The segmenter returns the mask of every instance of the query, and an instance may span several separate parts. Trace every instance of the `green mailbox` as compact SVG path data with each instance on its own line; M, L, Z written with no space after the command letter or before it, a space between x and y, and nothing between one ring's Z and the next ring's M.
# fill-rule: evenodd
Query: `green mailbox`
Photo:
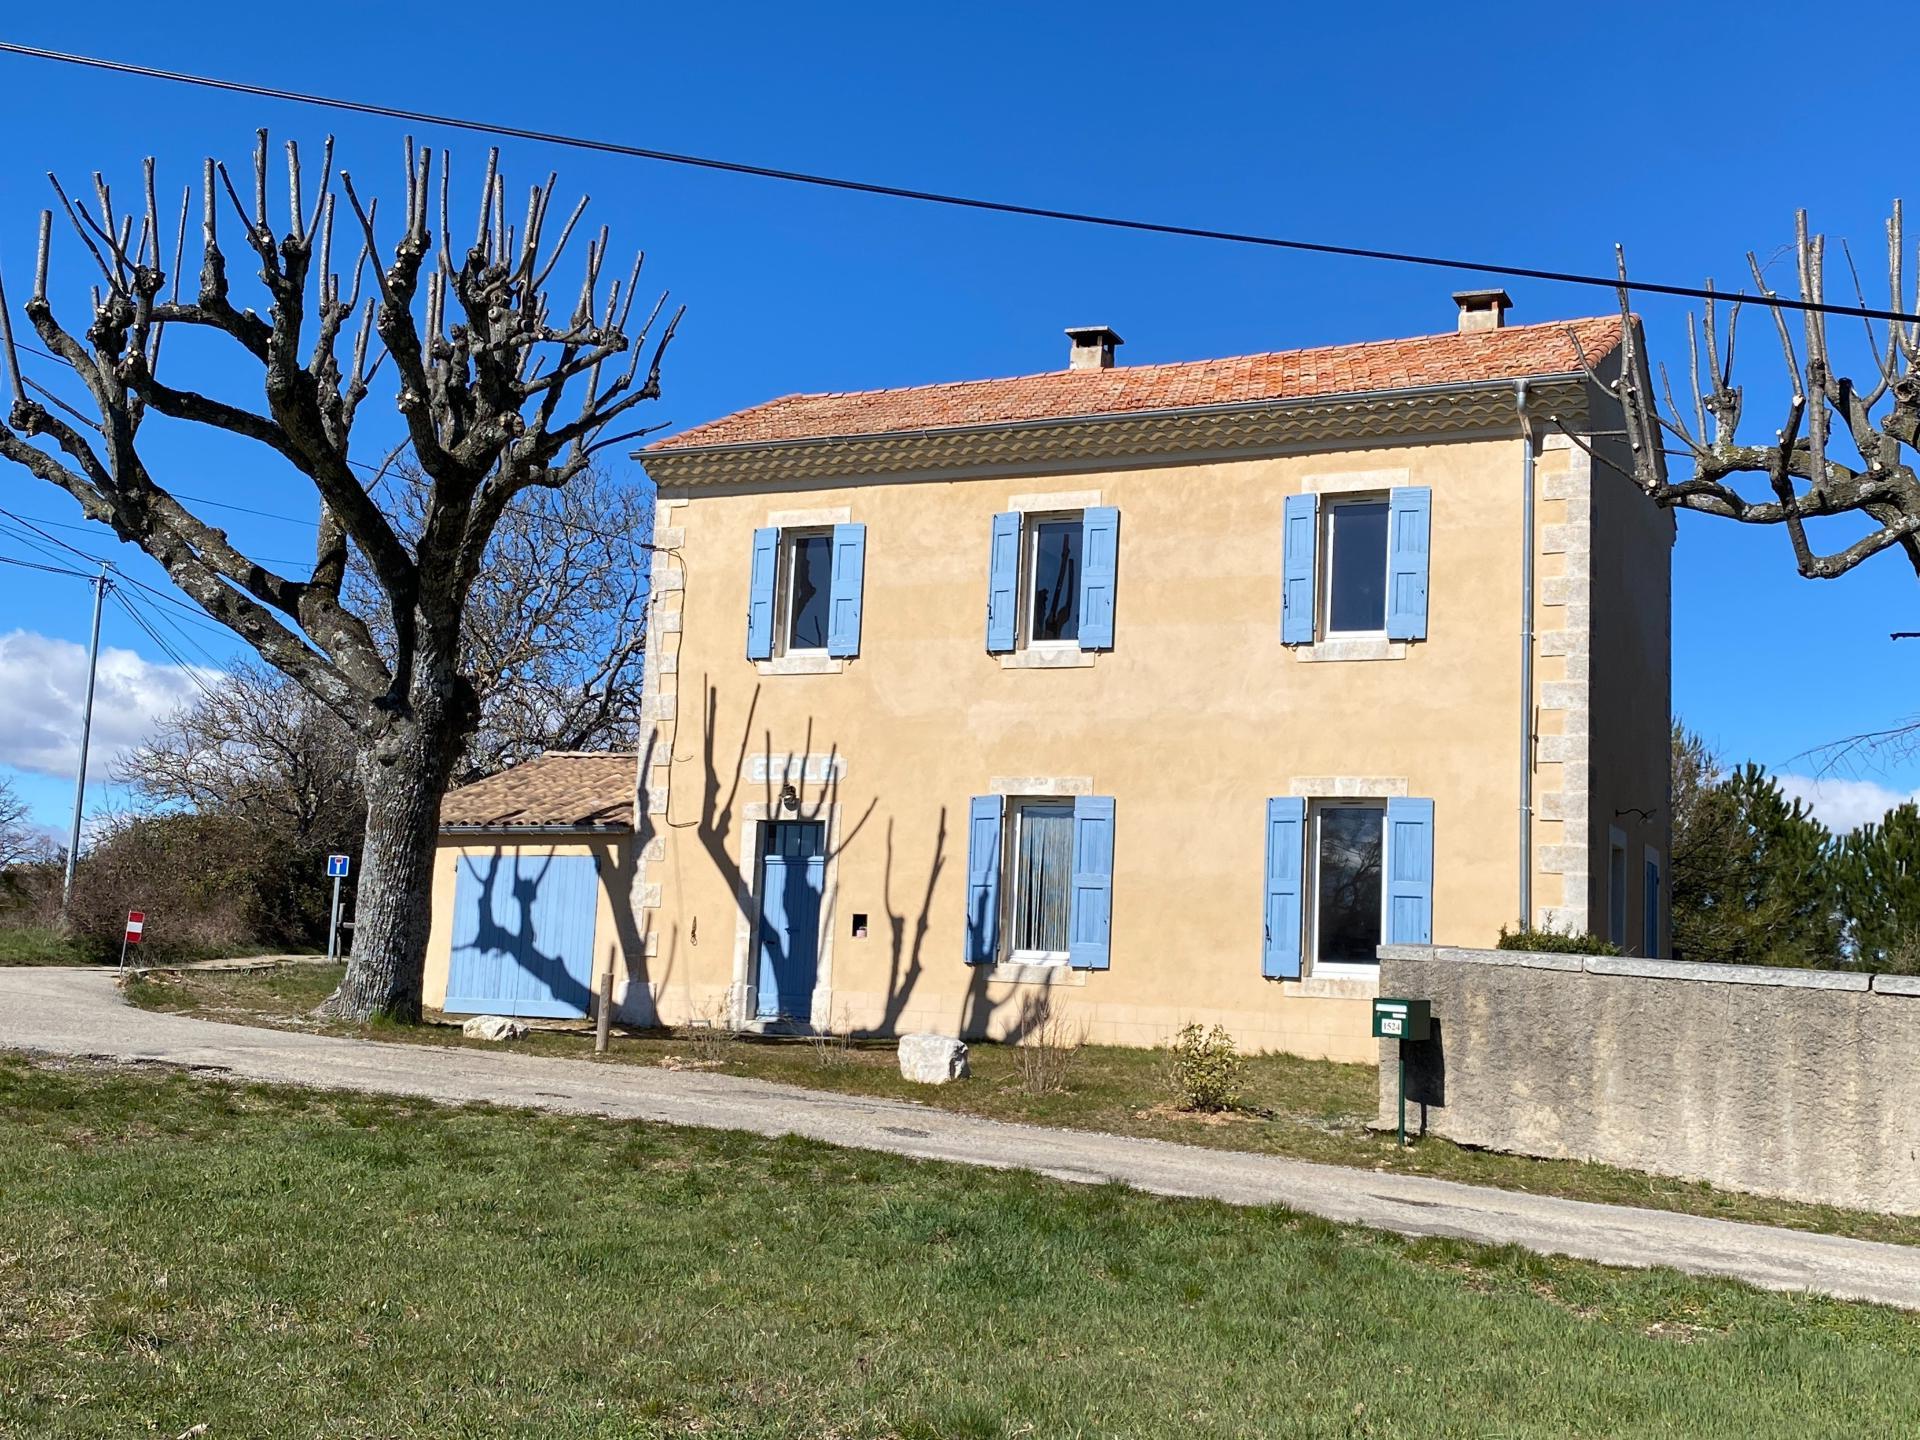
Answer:
M1430 1039L1431 1021L1431 1002L1425 999L1375 998L1372 1007L1372 1033L1373 1037L1411 1041L1424 1041Z

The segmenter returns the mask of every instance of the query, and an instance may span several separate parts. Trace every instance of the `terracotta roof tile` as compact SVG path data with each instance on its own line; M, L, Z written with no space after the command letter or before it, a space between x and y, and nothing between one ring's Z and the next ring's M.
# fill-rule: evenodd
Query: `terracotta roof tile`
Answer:
M508 828L523 826L632 826L638 762L636 755L604 752L550 752L483 780L451 790L442 801L441 826L482 826Z
M1457 333L1189 362L1078 370L886 390L787 396L702 424L645 447L649 454L710 447L987 425L1262 401L1323 397L1431 385L1499 380L1578 371L1582 352L1595 364L1619 343L1620 319L1608 316L1468 333Z

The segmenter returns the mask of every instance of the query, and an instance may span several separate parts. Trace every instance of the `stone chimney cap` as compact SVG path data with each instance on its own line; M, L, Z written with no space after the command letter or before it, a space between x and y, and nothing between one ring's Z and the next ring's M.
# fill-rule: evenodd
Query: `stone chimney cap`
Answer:
M1107 326L1084 326L1080 327L1068 327L1065 331L1070 340L1070 368L1111 368L1114 362L1114 349L1125 342L1117 332Z
M1459 309L1458 329L1463 332L1504 328L1506 311L1514 305L1510 295L1501 287L1455 291L1452 297Z

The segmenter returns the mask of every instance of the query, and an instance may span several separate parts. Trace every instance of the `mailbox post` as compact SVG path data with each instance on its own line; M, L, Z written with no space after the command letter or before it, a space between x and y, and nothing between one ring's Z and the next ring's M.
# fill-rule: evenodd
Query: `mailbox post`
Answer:
M1379 997L1372 1002L1372 1035L1378 1038L1393 1039L1398 1042L1398 1144L1403 1148L1406 1143L1406 1069L1405 1044L1409 1041L1425 1041L1431 1037L1431 1001L1424 999Z

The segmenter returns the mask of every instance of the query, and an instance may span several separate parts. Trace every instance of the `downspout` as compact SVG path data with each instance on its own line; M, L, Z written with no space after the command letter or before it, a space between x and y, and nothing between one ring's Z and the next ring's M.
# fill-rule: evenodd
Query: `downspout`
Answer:
M1522 481L1522 532L1520 635L1520 726L1518 808L1518 879L1519 921L1522 929L1533 928L1531 895L1532 861L1531 829L1533 817L1532 794L1534 759L1533 716L1535 517L1535 474L1534 431L1527 411L1528 380L1515 380L1515 403L1523 442Z

